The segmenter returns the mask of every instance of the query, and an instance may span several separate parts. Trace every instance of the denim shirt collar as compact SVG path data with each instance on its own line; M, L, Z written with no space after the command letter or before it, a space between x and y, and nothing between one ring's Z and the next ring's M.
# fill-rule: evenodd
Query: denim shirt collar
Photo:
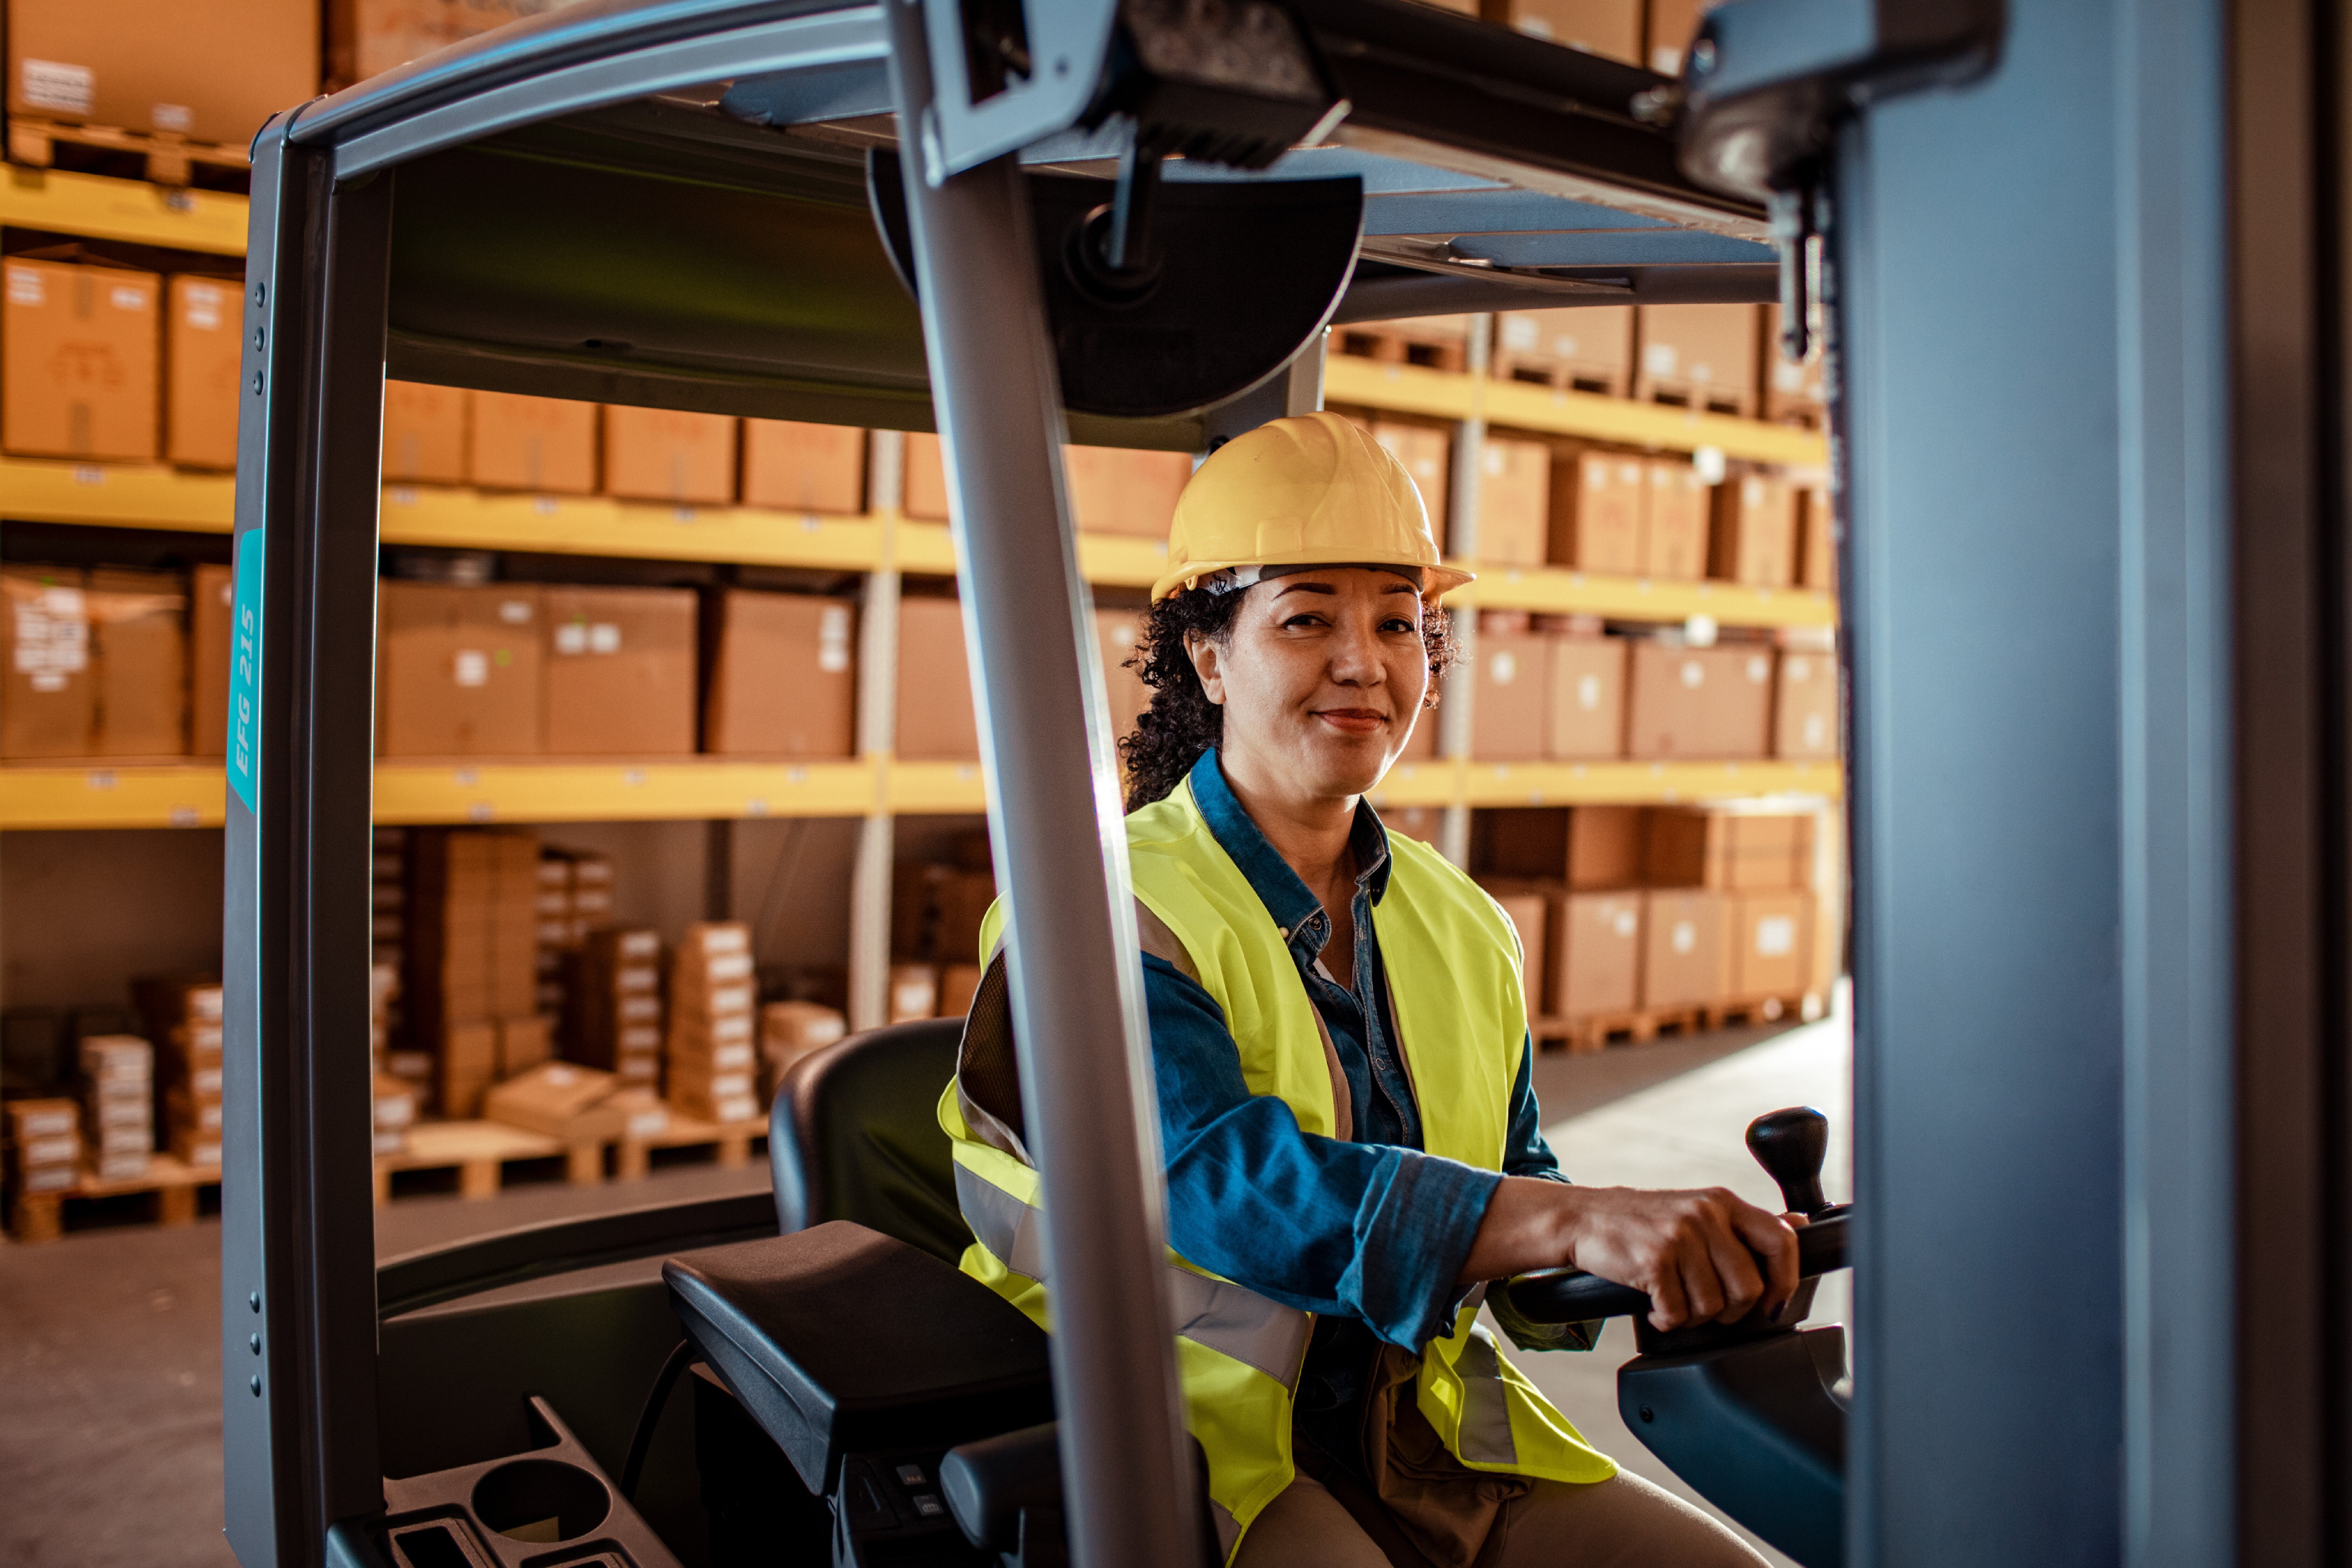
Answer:
M1216 840L1244 875L1304 967L1311 966L1329 938L1329 919L1319 902L1269 843L1223 779L1218 749L1212 747L1194 764L1189 777L1195 802ZM1386 891L1391 866L1385 831L1369 801L1360 801L1350 832L1359 893L1376 906Z

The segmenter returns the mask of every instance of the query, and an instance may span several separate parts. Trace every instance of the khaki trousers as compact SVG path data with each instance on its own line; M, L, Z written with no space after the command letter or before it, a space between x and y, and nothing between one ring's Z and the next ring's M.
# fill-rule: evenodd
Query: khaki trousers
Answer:
M1507 1505L1479 1568L1762 1568L1763 1559L1715 1519L1628 1471L1591 1486L1536 1480L1529 1494ZM1323 1485L1302 1474L1256 1517L1240 1546L1235 1568L1389 1568L1388 1558Z

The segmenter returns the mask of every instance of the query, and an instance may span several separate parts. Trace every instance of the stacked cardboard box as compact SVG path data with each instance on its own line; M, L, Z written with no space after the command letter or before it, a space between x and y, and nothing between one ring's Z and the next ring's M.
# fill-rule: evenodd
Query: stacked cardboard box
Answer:
M1447 549L1448 488L1453 441L1450 427L1412 423L1384 417L1370 418L1368 426L1376 440L1396 457L1413 479L1441 552Z
M173 464L211 469L235 468L242 374L241 287L237 279L187 275L168 278L164 355L164 458Z
M1793 647L1783 649L1779 658L1774 702L1774 756L1785 758L1834 758L1841 749L1839 669L1833 649L1829 647Z
M541 590L531 584L466 584L386 580L379 590L379 754L387 757L529 756L545 750L542 688L543 638Z
M543 846L537 898L537 993L540 1014L552 1020L560 1037L572 1038L565 1014L566 997L565 967L593 930L610 922L613 907L613 865L608 857L594 853Z
M379 1072L373 1079L372 1097L372 1152L378 1157L399 1153L407 1146L409 1130L417 1119L420 1097L416 1089L406 1080Z
M928 1019L940 1015L940 965L925 963L897 963L888 967L886 989L886 1022L895 1024Z
M709 595L701 627L709 678L703 708L703 751L712 754L802 759L846 759L855 755L856 682L854 663L856 605L847 599L725 588Z
M846 1035L846 1021L839 1011L814 1002L788 1000L765 1003L760 1013L759 1044L762 1068L762 1097L772 1100L782 1078L798 1061L842 1040Z
M865 509L866 432L859 428L752 418L742 421L742 501L749 506L821 514L856 514Z
M471 426L467 446L467 479L476 486L550 494L590 494L597 485L597 405L518 395L477 391L470 395Z
M153 1112L155 1091L152 1048L146 1039L131 1035L85 1036L78 1044L79 1072L89 1166L100 1180L135 1179L144 1175L154 1147Z
M13 0L8 12L8 110L12 116L89 123L243 148L270 114L314 95L318 86L320 9L306 0L217 0L200 10L173 5L77 5L68 0Z
M977 852L964 865L901 861L894 867L891 950L894 959L904 964L976 963L982 921L996 895L994 878ZM979 869L970 862L982 861Z
M663 1037L659 965L661 948L658 933L648 928L606 926L590 931L567 962L566 1054L571 1059L609 1069L625 1087L656 1089L660 1079Z
M623 1110L611 1104L611 1097L620 1082L611 1072L567 1062L550 1061L507 1079L489 1090L484 1100L485 1118L555 1137L568 1143L603 1142L621 1137L625 1128Z
M395 826L376 826L373 837L372 899L372 962L398 969L402 963L405 925L406 877L404 829ZM387 1016L387 1030L392 1021Z
M758 1121L762 1109L757 1094L756 989L748 927L739 921L690 924L676 949L671 962L667 1054L667 1097L676 1110L720 1123Z
M1472 714L1471 756L1480 761L1583 760L1623 756L1627 640L1601 635L1598 623L1577 617L1531 617L1524 612L1487 611L1479 616L1476 690Z
M1185 453L1073 446L1064 448L1064 463L1073 522L1079 531L1161 540L1167 539L1179 496L1191 476L1192 463Z
M85 574L78 567L27 567L0 570L0 600L5 600L5 615L0 615L0 757L10 760L81 757L88 754L95 724L96 688Z
M896 686L896 756L904 760L977 762L981 752L960 605L952 598L910 595L900 602L898 660Z
M384 390L382 470L386 483L461 484L467 480L471 394L467 390L387 380Z
M1709 571L1716 578L1759 586L1784 587L1795 582L1800 507L1799 492L1784 479L1759 471L1747 473L1716 488Z
M1770 754L1774 648L1762 643L1738 643L1696 648L1663 640L1635 642L1632 649L1628 686L1625 756L1645 760L1678 758L1725 760L1761 758Z
M1697 410L1752 417L1757 412L1759 353L1762 324L1758 306L1733 304L1689 304L1638 307L1639 359L1633 395L1637 400L1664 402Z
M549 639L543 674L545 751L553 755L688 756L696 751L698 637L697 599L689 590L638 587L598 588L566 586L541 591Z
M404 993L413 1044L434 1052L438 1108L444 1116L471 1117L490 1084L546 1058L552 1051L547 1024L537 1013L539 850L535 835L514 829L416 829L409 839L409 942Z
M73 1100L55 1098L9 1100L0 1110L5 1115L7 1177L12 1194L22 1196L60 1193L71 1188L79 1178L81 1152L79 1107Z
M1552 447L1548 442L1496 437L1486 441L1481 466L1475 556L1482 562L1508 564L1541 565L1546 560Z
M223 993L217 978L205 975L157 977L134 981L132 992L145 1033L155 1049L155 1078L169 1149L176 1157L193 1165L218 1165L221 1157L223 1070Z
M331 90L371 78L482 32L521 19L562 8L573 0L333 0L326 6L328 84ZM281 101L299 101L300 93Z
M1645 859L1647 879L1654 888L1691 889L1652 897L1710 901L1720 949L1713 996L1697 999L1748 1001L1794 996L1808 990L1811 975L1809 949L1813 931L1814 820L1809 816L1759 810L1714 811L1659 807L1649 812Z
M14 453L101 460L152 461L159 456L161 346L159 307L162 279L155 272L14 257L0 266L0 444ZM17 47L12 11L11 53Z
M226 757L232 635L233 574L229 566L206 563L195 566L191 573L189 625L190 628L191 720L190 755L204 758Z
M603 406L604 493L619 497L688 505L725 505L735 500L738 421L725 416L635 406Z

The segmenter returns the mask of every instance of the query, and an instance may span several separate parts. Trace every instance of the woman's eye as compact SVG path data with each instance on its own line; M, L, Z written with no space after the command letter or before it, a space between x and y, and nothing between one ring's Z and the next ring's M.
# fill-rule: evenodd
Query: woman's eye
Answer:
M1419 629L1415 623L1399 616L1389 620L1383 624L1383 631L1391 633L1416 634Z
M1301 613L1286 619L1282 624L1286 628L1302 628L1310 627L1323 624L1321 616L1311 613Z

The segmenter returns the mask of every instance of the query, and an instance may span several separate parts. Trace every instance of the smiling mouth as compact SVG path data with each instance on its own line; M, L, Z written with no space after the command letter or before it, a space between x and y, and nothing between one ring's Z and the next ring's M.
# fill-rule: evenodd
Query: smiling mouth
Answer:
M1386 715L1375 710L1360 709L1318 710L1315 716L1335 728L1349 735L1367 735L1374 733L1384 728L1388 721Z

